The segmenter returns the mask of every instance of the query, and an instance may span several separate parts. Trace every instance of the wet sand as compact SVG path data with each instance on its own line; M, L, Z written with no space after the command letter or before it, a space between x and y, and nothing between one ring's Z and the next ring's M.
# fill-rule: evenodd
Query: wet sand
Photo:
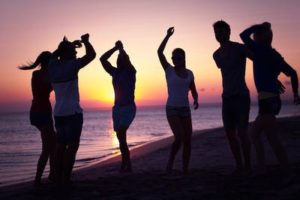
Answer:
M120 162L120 156L112 156L103 161L90 164L73 172L72 182L72 187L64 194L52 184L46 181L43 185L37 188L32 186L32 183L23 183L12 186L0 188L0 199L115 199L186 199L238 199L253 199L257 200L264 199L281 199L300 199L300 117L290 117L277 120L279 123L278 129L280 137L287 151L291 165L295 175L294 179L291 183L287 184L282 181L283 176L279 167L276 159L269 146L265 140L266 159L268 167L268 174L265 176L256 176L255 174L244 176L237 176L232 174L234 167L234 162L223 129L219 128L201 131L195 131L192 140L192 153L190 171L189 175L183 175L181 169L181 152L178 153L175 163L175 169L173 174L165 174L165 167L169 153L172 138L167 138L146 144L139 147L135 147L131 152L133 168L133 173L125 174L118 173ZM253 166L255 167L254 149L252 149Z

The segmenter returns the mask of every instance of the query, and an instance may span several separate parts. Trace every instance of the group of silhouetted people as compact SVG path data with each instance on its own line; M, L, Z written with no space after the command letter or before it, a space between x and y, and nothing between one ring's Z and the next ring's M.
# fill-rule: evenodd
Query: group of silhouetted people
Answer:
M245 82L246 57L253 61L254 80L258 95L259 112L254 124L253 136L259 168L259 173L265 173L263 144L261 138L263 132L266 136L288 179L291 177L287 155L276 133L276 116L279 112L281 107L280 95L285 89L278 79L278 75L282 72L291 78L295 104L299 104L298 85L298 79L296 71L289 66L275 49L271 46L273 36L270 23L265 23L252 26L244 31L240 35L244 44L230 41L230 27L225 21L218 21L213 24L216 40L220 43L220 47L214 52L213 57L217 66L221 70L223 82L222 107L222 116L224 127L236 164L235 173L249 173L251 169L251 144L248 134L248 129L250 105L250 98L249 91ZM30 121L32 125L37 127L41 133L42 143L42 152L38 161L35 184L39 185L48 158L50 158L50 167L49 180L61 185L69 185L71 174L79 146L83 120L82 110L79 103L78 74L79 70L87 65L96 57L96 53L89 40L89 34L81 35L81 40L70 41L66 38L59 44L57 49L51 53L47 51L41 53L33 64L19 67L24 70L34 69L40 65L40 70L34 71L32 75L32 87L33 99L30 111ZM174 140L166 167L168 173L172 173L174 160L179 149L183 145L182 165L183 173L188 174L191 151L192 126L191 113L188 95L190 90L194 101L194 109L198 109L198 95L195 84L193 72L186 67L185 52L182 48L175 48L172 53L172 60L173 66L168 62L163 52L169 39L174 33L174 28L170 27L167 32L157 51L160 62L164 70L168 89L168 97L166 105L166 113L167 119L174 136ZM134 98L136 79L136 70L127 54L121 41L117 41L114 47L106 52L100 57L100 61L105 71L111 76L115 95L114 105L112 110L113 126L117 136L122 157L120 172L132 172L132 167L126 137L126 133L136 114L136 106ZM55 129L53 125L51 104L49 99L52 89L55 93L55 101L54 113ZM84 44L87 53L81 58L76 57L76 48L80 48ZM115 67L108 61L112 54L118 51L119 53Z

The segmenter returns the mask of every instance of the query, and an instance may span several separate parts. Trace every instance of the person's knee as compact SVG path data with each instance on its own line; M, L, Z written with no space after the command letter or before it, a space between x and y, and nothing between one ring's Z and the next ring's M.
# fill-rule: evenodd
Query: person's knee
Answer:
M187 139L186 138L183 142L184 149L185 148L191 148L191 140Z
M182 143L182 141L181 137L176 137L173 142L173 145L178 146L180 147Z

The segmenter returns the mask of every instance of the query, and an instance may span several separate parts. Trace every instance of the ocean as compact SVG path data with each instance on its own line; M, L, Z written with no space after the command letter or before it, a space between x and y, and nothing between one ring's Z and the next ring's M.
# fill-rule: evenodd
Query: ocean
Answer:
M23 112L19 113L4 113L0 114L0 187L23 181L33 180L35 174L37 161L41 152L41 140L39 131L34 127L30 125L28 112ZM112 127L111 110L96 110L84 111L84 121L80 144L74 168L77 168L104 158L113 154L119 153L118 146L118 141ZM155 107L138 107L136 117L127 133L127 138L129 146L131 147L143 144L147 142L157 140L172 135L171 131L167 122L165 111L163 106L157 106ZM222 126L221 104L208 104L206 105L200 105L198 110L192 110L193 130L200 130L214 128ZM279 117L300 115L300 106L295 106L291 104L284 104ZM250 122L255 119L258 109L256 105L251 105ZM47 166L44 173L44 177L47 177L50 168Z

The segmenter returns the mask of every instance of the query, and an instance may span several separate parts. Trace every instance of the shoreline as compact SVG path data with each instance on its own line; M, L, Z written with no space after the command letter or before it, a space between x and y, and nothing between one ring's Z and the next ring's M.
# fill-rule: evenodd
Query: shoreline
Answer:
M132 197L138 199L150 196L150 199L161 199L160 195L164 194L165 199L180 199L188 197L200 198L200 194L205 196L205 194L212 199L224 199L222 195L233 195L229 192L235 191L235 195L243 195L247 199L257 199L257 196L265 195L265 189L268 191L266 195L270 197L265 199L289 199L290 195L300 197L300 116L292 116L288 117L278 118L278 124L280 124L279 132L288 153L292 168L295 172L295 181L294 185L282 189L278 182L278 178L281 174L277 161L268 144L266 144L267 159L266 162L270 173L270 177L262 178L250 178L250 180L242 180L231 175L234 168L233 158L228 146L227 140L224 132L223 127L193 131L192 144L192 154L190 168L190 175L183 176L181 170L181 152L178 153L175 163L175 169L174 174L170 175L166 174L164 170L173 136L171 136L139 145L130 149L133 167L133 173L125 174L118 173L120 155L115 155L109 156L103 160L97 161L73 170L72 180L74 181L75 186L73 193L84 199L108 197L108 199L120 199ZM47 182L37 189L32 186L32 182L21 183L4 187L0 187L1 197L12 199L22 197L22 199L42 197L38 195L53 195L53 185ZM125 191L128 191L134 191L134 194L130 194ZM253 161L255 156L253 149L252 153ZM115 198L117 194L122 197L123 198ZM178 192L182 193L181 197ZM289 197L285 198L285 194ZM176 194L180 196L173 196Z
M91 161L84 164L73 169L72 174L72 179L78 180L76 179L82 180L81 176L88 174L92 170L105 167L110 165L114 165L118 164L121 160L121 156L120 152L116 152L111 154L105 155L100 158L95 158ZM172 143L173 136L167 136L162 138L147 142L134 146L130 148L131 158L133 160L158 150L166 147ZM24 178L24 179L11 184L0 186L0 192L12 189L16 187L18 188L29 187L33 185L33 180L28 178ZM222 127L213 128L200 130L193 130L193 137L196 137L201 134L208 132L213 132L217 130L222 129ZM47 179L47 178L43 178L42 181L47 184L50 182ZM117 170L116 173L120 173ZM93 178L91 175L89 178Z

